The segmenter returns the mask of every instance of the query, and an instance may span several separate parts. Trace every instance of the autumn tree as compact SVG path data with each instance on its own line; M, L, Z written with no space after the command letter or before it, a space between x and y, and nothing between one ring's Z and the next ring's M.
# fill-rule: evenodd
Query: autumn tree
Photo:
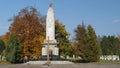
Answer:
M120 33L117 37L120 41Z
M17 14L19 15L14 16L13 19L8 20L13 22L12 23L9 28L10 33L13 33L20 38L21 42L23 46L22 45L23 53L23 57L26 56L28 56L30 59L34 56L39 57L41 54L41 49L42 45L41 47L41 41L42 43L44 38L45 32L45 27L44 29L45 23L44 24L45 20L45 17L38 13L38 12L35 8L31 7L28 7L23 9Z
M9 32L7 32L6 35L2 35L0 36L1 44L4 44L4 48L0 48L2 52L2 56L3 54L5 57L6 49L5 51L6 46L9 36Z
M57 41L59 44L58 44L60 55L65 57L65 56L69 55L70 57L73 53L73 52L70 40L67 38L69 38L69 34L66 30L64 25L62 24L57 20L55 22L55 35L56 33L55 37Z
M10 32L6 32L6 33L3 37L3 41L5 42L5 46L7 44L10 34Z

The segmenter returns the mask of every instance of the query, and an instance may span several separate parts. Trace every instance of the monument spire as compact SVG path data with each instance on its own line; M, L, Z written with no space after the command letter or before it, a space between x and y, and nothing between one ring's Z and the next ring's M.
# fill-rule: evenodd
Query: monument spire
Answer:
M52 7L53 3L51 1L49 4L49 7Z

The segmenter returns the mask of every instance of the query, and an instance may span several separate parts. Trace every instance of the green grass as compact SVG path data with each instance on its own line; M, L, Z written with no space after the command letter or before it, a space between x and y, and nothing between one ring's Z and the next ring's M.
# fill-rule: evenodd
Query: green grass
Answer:
M6 61L0 61L0 64L12 64L10 62Z
M117 63L115 62L120 63L120 60L113 60L115 61L111 60L100 60L96 62L101 63L115 63L113 62ZM72 62L77 63L86 63L86 62L85 62L80 59L74 59L76 60L71 60ZM92 62L88 62L87 63L91 63Z
M120 62L120 60L113 60L115 61L111 60L101 60L98 62Z

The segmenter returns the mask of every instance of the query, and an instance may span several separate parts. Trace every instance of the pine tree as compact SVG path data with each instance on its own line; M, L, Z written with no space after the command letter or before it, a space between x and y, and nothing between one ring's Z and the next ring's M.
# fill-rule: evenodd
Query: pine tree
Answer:
M5 49L5 45L2 39L0 39L0 53L1 55L4 49Z
M6 57L9 62L13 63L17 63L21 62L21 58L22 48L20 47L22 47L19 39L13 34L11 34L7 43L6 48Z
M104 55L114 55L112 54L117 55L118 55L120 51L119 52L120 47L120 43L119 39L114 36L103 36L101 41L100 44L103 56Z
M84 61L89 62L95 62L99 60L100 56L100 48L97 42L97 37L95 32L91 25L88 25L87 30L88 30L87 34L88 38L87 41L87 45L85 45L83 49L85 50L83 52L84 54L82 57Z
M87 33L84 23L84 21L82 21L82 25L78 25L76 29L74 30L75 32L75 39L74 46L75 52L78 56L82 56L83 54L83 49L84 51L83 47L86 45L87 41Z
M85 27L84 22L82 22L82 25L78 25L76 29L75 30L75 37L74 48L77 55L81 57L83 61L88 62L94 62L99 60L100 52L100 48L97 41L97 37L95 32L91 25L88 25L87 30Z

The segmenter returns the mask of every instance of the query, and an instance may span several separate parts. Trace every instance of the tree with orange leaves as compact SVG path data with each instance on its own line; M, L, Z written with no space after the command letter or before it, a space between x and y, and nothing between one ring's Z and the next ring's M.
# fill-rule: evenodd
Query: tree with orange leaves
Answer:
M41 54L41 47L42 49L41 43L43 42L45 33L45 26L44 28L45 24L45 17L39 14L37 10L35 8L31 7L29 7L22 9L18 14L18 15L13 17L13 19L8 20L13 22L12 23L9 28L10 33L14 33L15 35L19 37L22 44L23 53L22 51L23 57L26 56L28 56L31 60L33 56L39 57Z

